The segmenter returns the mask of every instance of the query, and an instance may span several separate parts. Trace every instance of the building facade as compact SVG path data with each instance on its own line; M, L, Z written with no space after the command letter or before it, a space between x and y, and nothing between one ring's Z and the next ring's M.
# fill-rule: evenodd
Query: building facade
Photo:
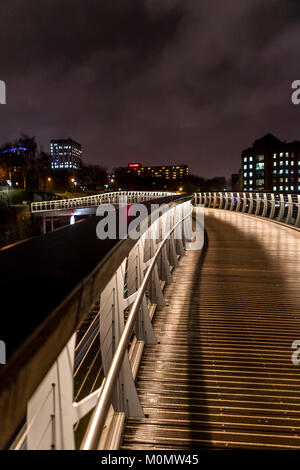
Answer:
M66 170L72 173L80 169L81 168L82 150L81 145L73 140L69 138L67 139L57 139L51 140L50 145L51 165L51 169L56 170Z
M300 192L300 141L295 141L288 143L282 141L271 134L267 134L253 143L252 147L242 151L241 158L241 163L243 187L243 191L270 192Z
M182 164L166 166L144 166L139 163L129 163L127 167L121 167L116 170L117 174L121 174L124 176L133 176L138 177L151 178L155 180L164 180L167 182L176 182L182 184L189 174L189 170L187 165Z

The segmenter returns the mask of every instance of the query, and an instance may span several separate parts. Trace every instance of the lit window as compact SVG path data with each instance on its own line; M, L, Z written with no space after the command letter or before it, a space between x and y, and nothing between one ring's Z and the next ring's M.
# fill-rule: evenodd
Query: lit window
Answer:
M247 169L247 165L244 165L244 169Z
M279 189L281 191L283 191L283 186L280 186Z
M283 153L281 151L280 156L281 157L283 157Z
M290 188L293 192L294 190L294 186L291 186Z
M253 184L253 180L250 180L249 183L251 186Z
M277 166L277 162L273 162L273 165L274 167Z
M275 186L273 186L273 191L276 191L277 189L277 187Z
M277 154L275 152L273 155L273 158L276 158L277 156Z
M252 162L253 161L253 157L249 157L249 161Z
M249 177L252 177L253 176L253 172L249 172Z
M280 166L283 166L283 161L280 161Z
M290 164L292 166L294 166L294 161L291 161Z

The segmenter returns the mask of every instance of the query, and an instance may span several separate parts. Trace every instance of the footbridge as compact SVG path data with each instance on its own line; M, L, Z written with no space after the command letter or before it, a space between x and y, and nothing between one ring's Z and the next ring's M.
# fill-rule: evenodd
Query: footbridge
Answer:
M0 370L1 447L13 449L214 449L300 449L300 366L298 356L300 341L300 200L298 195L235 193L214 192L180 196L159 194L167 207L138 239L98 240L95 235L97 216L0 252L7 271L3 287L3 297L11 306L4 331L13 346L7 362ZM200 247L195 241L190 225L184 230L185 222L194 216L193 226L202 225L204 212L204 242ZM11 282L16 263L23 278L18 297L11 295L16 288ZM28 273L29 260L34 265Z

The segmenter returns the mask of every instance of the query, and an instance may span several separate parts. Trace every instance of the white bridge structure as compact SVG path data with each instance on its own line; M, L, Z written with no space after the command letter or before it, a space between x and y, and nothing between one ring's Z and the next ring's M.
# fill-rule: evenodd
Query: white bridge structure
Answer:
M62 217L70 217L70 224L74 223L76 216L84 216L95 215L98 207L104 204L110 204L115 205L125 201L129 204L148 201L154 199L179 195L177 193L162 191L119 191L115 192L108 192L89 196L56 200L35 202L31 203L31 213L35 216L43 218L43 233L47 233L47 227L46 223L50 221L51 232L54 228L54 221Z
M75 315L79 320L70 331L72 333L53 362L45 377L41 377L39 384L27 400L25 421L19 434L10 447L15 450L26 449L75 449L75 439L74 430L79 422L93 409L93 414L80 446L83 449L118 449L126 417L143 417L144 413L135 388L135 380L145 344L156 344L156 337L151 323L156 307L164 305L163 286L172 280L172 269L178 267L180 257L184 256L186 249L192 249L192 242L183 229L185 220L190 219L193 211L193 196L178 197L177 193L153 192L118 192L91 197L70 200L32 203L32 213L45 215L46 212L75 211L107 203L116 204L126 198L129 203L154 200L163 197L170 196L167 208L153 224L149 214L149 227L139 240L126 239L119 242L112 251L108 253L80 288L72 294L59 309ZM104 377L101 385L79 401L74 400L74 371L93 345L96 336L100 338L100 351L96 351L95 355L101 354L101 366ZM83 337L78 342L77 337L78 328L94 305L98 310Z
M17 450L108 449L187 449L204 448L299 449L300 377L291 360L291 348L300 332L299 304L300 300L299 274L300 195L265 193L203 192L185 196L160 192L119 192L79 199L33 203L31 213L44 217L56 214L72 215L82 210L91 210L103 203L117 204L125 195L129 203L163 199L168 208L154 220L149 216L148 228L137 241L128 237L115 243L92 270L43 321L0 371L0 408L1 422L0 447ZM60 253L64 253L63 238L68 232L84 234L84 224L93 233L92 217L85 222L40 238L57 240L62 246ZM202 249L195 245L191 225L185 230L185 223L193 215L194 224L205 229L205 243ZM194 216L204 212L206 225ZM79 264L81 253L78 249L77 258Z

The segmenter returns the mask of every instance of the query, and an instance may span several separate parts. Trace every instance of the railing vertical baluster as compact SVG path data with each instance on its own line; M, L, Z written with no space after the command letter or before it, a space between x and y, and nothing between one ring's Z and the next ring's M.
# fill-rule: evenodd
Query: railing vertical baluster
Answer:
M298 228L300 225L300 195L298 195L297 198L297 205L296 203L297 209L297 216L295 224Z

